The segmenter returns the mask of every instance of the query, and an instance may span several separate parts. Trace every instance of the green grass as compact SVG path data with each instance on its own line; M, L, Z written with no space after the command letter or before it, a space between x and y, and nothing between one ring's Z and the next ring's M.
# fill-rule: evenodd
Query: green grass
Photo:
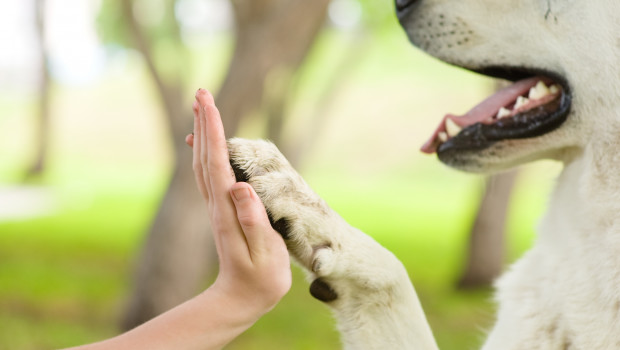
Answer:
M0 348L40 349L61 347L88 342L117 333L116 322L126 296L133 259L139 240L139 234L146 227L154 205L153 195L146 196L137 192L123 194L95 193L88 207L75 207L63 202L59 211L52 216L20 222L3 222L0 226L0 306ZM79 194L75 194L72 200L79 200Z
M59 178L55 184L61 191L59 211L51 216L29 220L0 223L0 348L41 349L62 347L93 341L114 335L127 296L134 258L164 184L160 176L143 177L140 186L136 180L142 174L136 170L124 172L122 178L111 179L112 175L95 167L81 173L82 178L92 176L93 181L91 190L76 190L70 186L71 178ZM461 292L454 290L453 286L461 271L465 244L477 197L479 181L470 177L448 186L441 181L408 181L404 178L355 178L320 175L308 175L309 182L325 199L351 223L372 235L401 259L410 273L442 350L475 348L483 338L483 331L491 324L493 311L489 291ZM278 307L232 344L228 349L339 349L338 335L328 309L312 298L307 291L308 286L299 269L295 268L294 287ZM521 201L529 202L538 189L520 192ZM512 215L521 218L534 214L522 208ZM450 178L464 176L444 169L443 176ZM521 246L529 245L530 229L523 236ZM83 207L76 204L82 201L89 203Z

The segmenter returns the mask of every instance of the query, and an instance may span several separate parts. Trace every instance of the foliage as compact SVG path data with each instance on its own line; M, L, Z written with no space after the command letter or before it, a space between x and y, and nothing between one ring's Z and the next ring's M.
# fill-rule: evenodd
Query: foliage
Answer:
M125 2L130 4L138 22L142 25L150 39L154 39L166 41L180 41L177 19L175 15L175 5L178 0L102 0L99 14L97 22L100 36L104 43L120 45L127 48L134 47L135 44L130 40L131 34L126 21L123 7Z
M395 18L394 2L387 0L355 0L359 2L362 8L362 15L363 25L372 31L384 33L394 22Z
M178 81L183 77L180 72L187 69L188 57L186 47L182 41L178 21L175 10L176 0L103 0L97 21L100 39L106 44L112 46L118 46L128 49L133 49L140 52L145 60L152 60L156 74L160 75L169 84L174 84L178 89L185 85Z
M126 22L123 17L122 8L122 0L101 0L101 6L97 20L97 25L99 37L105 45L117 45L125 48L132 47L129 31Z

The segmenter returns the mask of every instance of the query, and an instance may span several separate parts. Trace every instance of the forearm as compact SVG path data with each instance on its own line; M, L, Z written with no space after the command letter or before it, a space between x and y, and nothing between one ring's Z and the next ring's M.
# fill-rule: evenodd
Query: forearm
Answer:
M218 293L212 289L208 289L207 291L128 332L105 341L75 348L72 350L129 349L198 349L203 350L220 349L254 324L262 313L242 307L238 302Z

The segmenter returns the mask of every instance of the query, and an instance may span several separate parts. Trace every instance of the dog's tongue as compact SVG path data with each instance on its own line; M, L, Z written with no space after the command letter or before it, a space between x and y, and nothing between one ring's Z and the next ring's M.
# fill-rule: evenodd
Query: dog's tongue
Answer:
M486 99L462 116L447 114L443 119L429 140L422 146L421 151L430 154L435 153L438 147L441 142L438 136L440 132L446 132L446 119L451 119L454 123L463 128L479 122L484 123L491 123L493 118L497 113L500 108L509 106L520 96L526 94L528 90L536 85L538 81L546 79L540 77L531 77L533 78L524 79L498 91L494 94Z

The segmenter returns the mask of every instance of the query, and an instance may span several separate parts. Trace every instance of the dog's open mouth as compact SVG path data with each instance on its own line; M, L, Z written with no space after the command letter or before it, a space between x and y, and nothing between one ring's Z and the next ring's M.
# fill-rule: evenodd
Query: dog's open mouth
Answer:
M507 139L520 139L540 136L556 129L566 120L570 107L570 95L567 84L560 79L550 77L546 75L538 75L515 81L512 85L498 91L480 103L464 115L458 116L450 114L446 115L429 140L422 146L421 151L429 154L467 150L483 149L499 141Z

